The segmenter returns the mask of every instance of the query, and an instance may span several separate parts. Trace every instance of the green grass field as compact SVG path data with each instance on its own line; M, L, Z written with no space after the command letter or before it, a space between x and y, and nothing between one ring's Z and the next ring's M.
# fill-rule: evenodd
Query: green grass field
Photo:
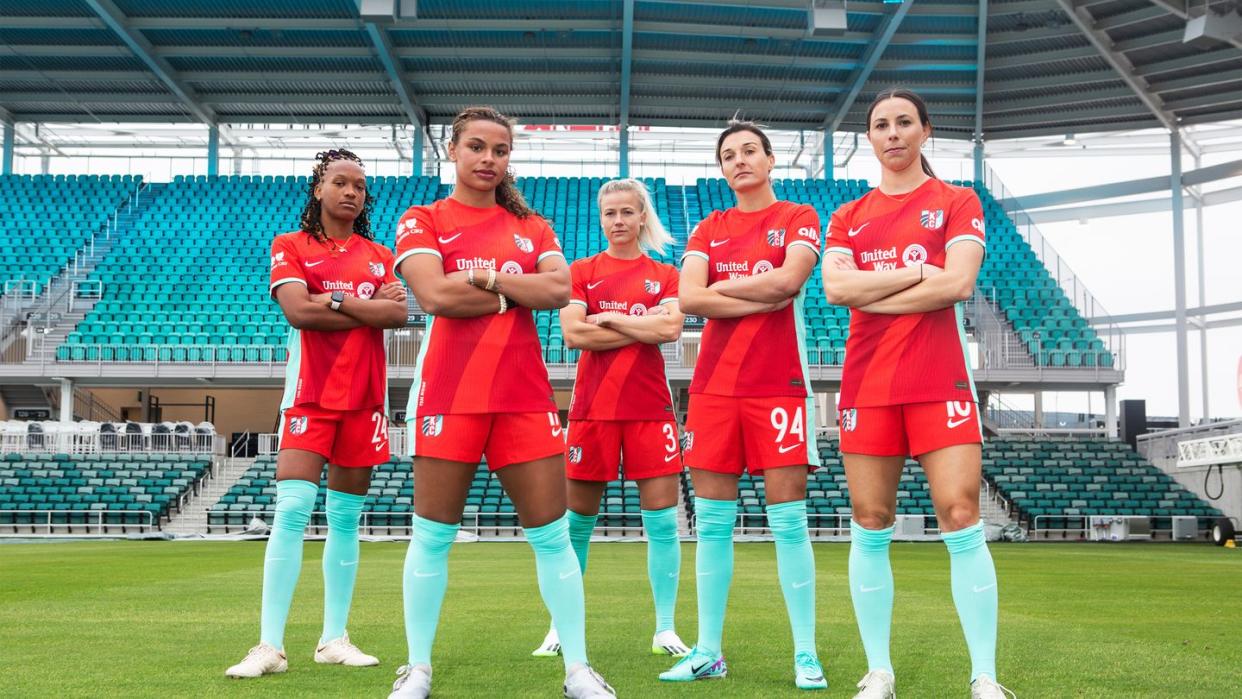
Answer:
M289 673L250 681L227 680L222 673L257 641L262 543L176 542L0 544L0 697L95 696L384 696L405 653L401 608L402 543L365 543L350 629L353 640L383 661L380 668L319 667L310 659L320 631L322 584L319 568L322 543L310 543L286 638ZM1197 545L993 545L1001 580L1000 679L1022 697L1224 697L1242 694L1242 675L1238 672L1242 633L1236 590L1242 579L1242 552ZM725 636L730 675L724 681L665 686L655 676L672 663L648 653L653 619L642 544L595 544L586 578L591 659L622 696L793 697L791 644L770 544L740 544ZM547 630L529 548L517 542L456 545L436 650L435 697L551 697L560 695L561 661L528 656ZM967 697L968 658L949 593L947 553L940 544L904 544L892 548L897 586L893 650L900 697ZM866 670L847 592L845 544L817 544L819 648L831 686L825 696L852 696L853 684ZM695 635L692 544L685 547L678 630L690 643Z

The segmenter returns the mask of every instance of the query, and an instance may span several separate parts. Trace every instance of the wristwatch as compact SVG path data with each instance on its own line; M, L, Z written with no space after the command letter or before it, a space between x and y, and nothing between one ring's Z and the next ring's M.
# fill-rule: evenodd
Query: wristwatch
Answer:
M335 291L331 294L329 307L334 311L338 311L345 298L345 295L343 291Z

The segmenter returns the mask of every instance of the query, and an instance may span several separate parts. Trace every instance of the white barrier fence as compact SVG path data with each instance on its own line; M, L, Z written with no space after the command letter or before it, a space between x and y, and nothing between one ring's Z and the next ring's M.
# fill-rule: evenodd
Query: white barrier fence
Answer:
M127 532L136 527L142 533L157 531L154 515L147 510L68 510L62 509L28 510L0 509L0 537L43 536L65 535L72 536L99 536L108 534L117 528ZM135 521L129 521L132 515ZM54 521L61 518L65 521Z

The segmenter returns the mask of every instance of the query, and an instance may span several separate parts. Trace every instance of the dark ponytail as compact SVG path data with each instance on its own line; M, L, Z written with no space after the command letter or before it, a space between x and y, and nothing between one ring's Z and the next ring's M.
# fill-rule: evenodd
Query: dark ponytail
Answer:
M878 93L868 108L866 120L866 130L870 131L872 114L878 104L888 99L897 98L904 99L910 102L915 106L921 125L930 127L931 123L926 104L918 94L908 88L894 87L882 91ZM920 152L921 170L931 178L938 178L925 155Z
M463 130L469 122L477 120L486 120L503 126L509 131L511 147L513 139L513 120L492 107L484 106L471 106L464 109L454 117L451 128L451 143L457 144ZM510 168L495 189L495 196L497 204L517 217L523 219L538 213L529 206L516 184L515 176Z

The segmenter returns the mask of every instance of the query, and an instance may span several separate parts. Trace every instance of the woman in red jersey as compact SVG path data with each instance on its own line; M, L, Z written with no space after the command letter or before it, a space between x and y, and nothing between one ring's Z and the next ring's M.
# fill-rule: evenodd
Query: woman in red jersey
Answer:
M699 635L692 652L659 678L668 682L724 677L727 671L722 649L723 621L733 569L733 532L737 516L738 481L744 470L764 475L768 521L776 542L778 576L793 631L795 683L800 689L823 689L827 686L815 647L815 564L809 540L805 500L808 466L819 464L808 370L802 350L802 304L805 283L820 256L820 223L813 208L776 199L770 178L776 161L767 135L752 122L735 122L718 139L716 157L726 181L737 197L738 206L711 214L697 226L688 241L681 274L680 301L684 312L708 317L691 384L683 454L695 487L696 553Z
M276 474L276 511L265 555L260 640L243 661L225 671L229 677L246 678L285 671L284 630L292 595L301 569L303 533L315 505L323 467L328 462L326 507L329 530L323 557L325 588L324 628L314 661L355 666L377 665L378 660L354 647L345 631L358 563L358 522L370 482L372 466L388 461L386 361L382 328L404 326L407 316L405 290L394 276L392 252L373 241L369 221L371 203L362 161L348 150L319 153L299 231L277 236L271 252L271 291L291 325Z
M404 570L404 599L409 661L399 672L391 697L426 697L430 692L432 643L447 582L447 555L458 530L467 494L480 458L485 457L516 507L519 521L535 552L540 591L561 636L566 672L564 691L570 697L612 696L612 688L587 664L582 576L568 536L563 436L531 309L564 308L570 297L570 272L557 238L545 220L527 206L508 168L514 139L511 120L490 107L470 107L456 116L447 150L457 175L452 195L429 206L414 206L403 215L397 229L398 269L429 317L407 411L415 480L413 532Z
M645 251L661 252L673 240L661 223L645 185L633 178L605 182L598 194L601 225L608 242L607 250L570 265L572 288L570 304L559 312L567 346L583 350L577 370L567 432L568 517L570 538L582 570L586 569L588 549L606 484L618 478L623 467L625 478L637 481L643 525L648 537L648 573L655 603L656 626L650 650L657 655L684 656L689 650L673 630L681 558L676 509L682 466L675 414L660 344L677 340L684 322L678 303L678 274L674 266L654 261ZM533 655L554 657L560 650L555 627Z
M927 476L941 533L950 554L953 595L972 660L971 687L972 697L1001 698L1004 690L996 682L997 579L978 514L982 432L959 304L971 296L984 254L984 218L979 199L972 189L952 186L936 178L921 150L932 129L923 99L909 90L895 89L880 93L868 109L867 135L882 167L880 187L838 209L832 216L823 271L827 301L853 309L840 394L840 442L852 503L850 589L869 667L857 696L866 699L894 697L895 680L889 655L893 586L888 554L895 519L896 495L906 457L917 457Z

